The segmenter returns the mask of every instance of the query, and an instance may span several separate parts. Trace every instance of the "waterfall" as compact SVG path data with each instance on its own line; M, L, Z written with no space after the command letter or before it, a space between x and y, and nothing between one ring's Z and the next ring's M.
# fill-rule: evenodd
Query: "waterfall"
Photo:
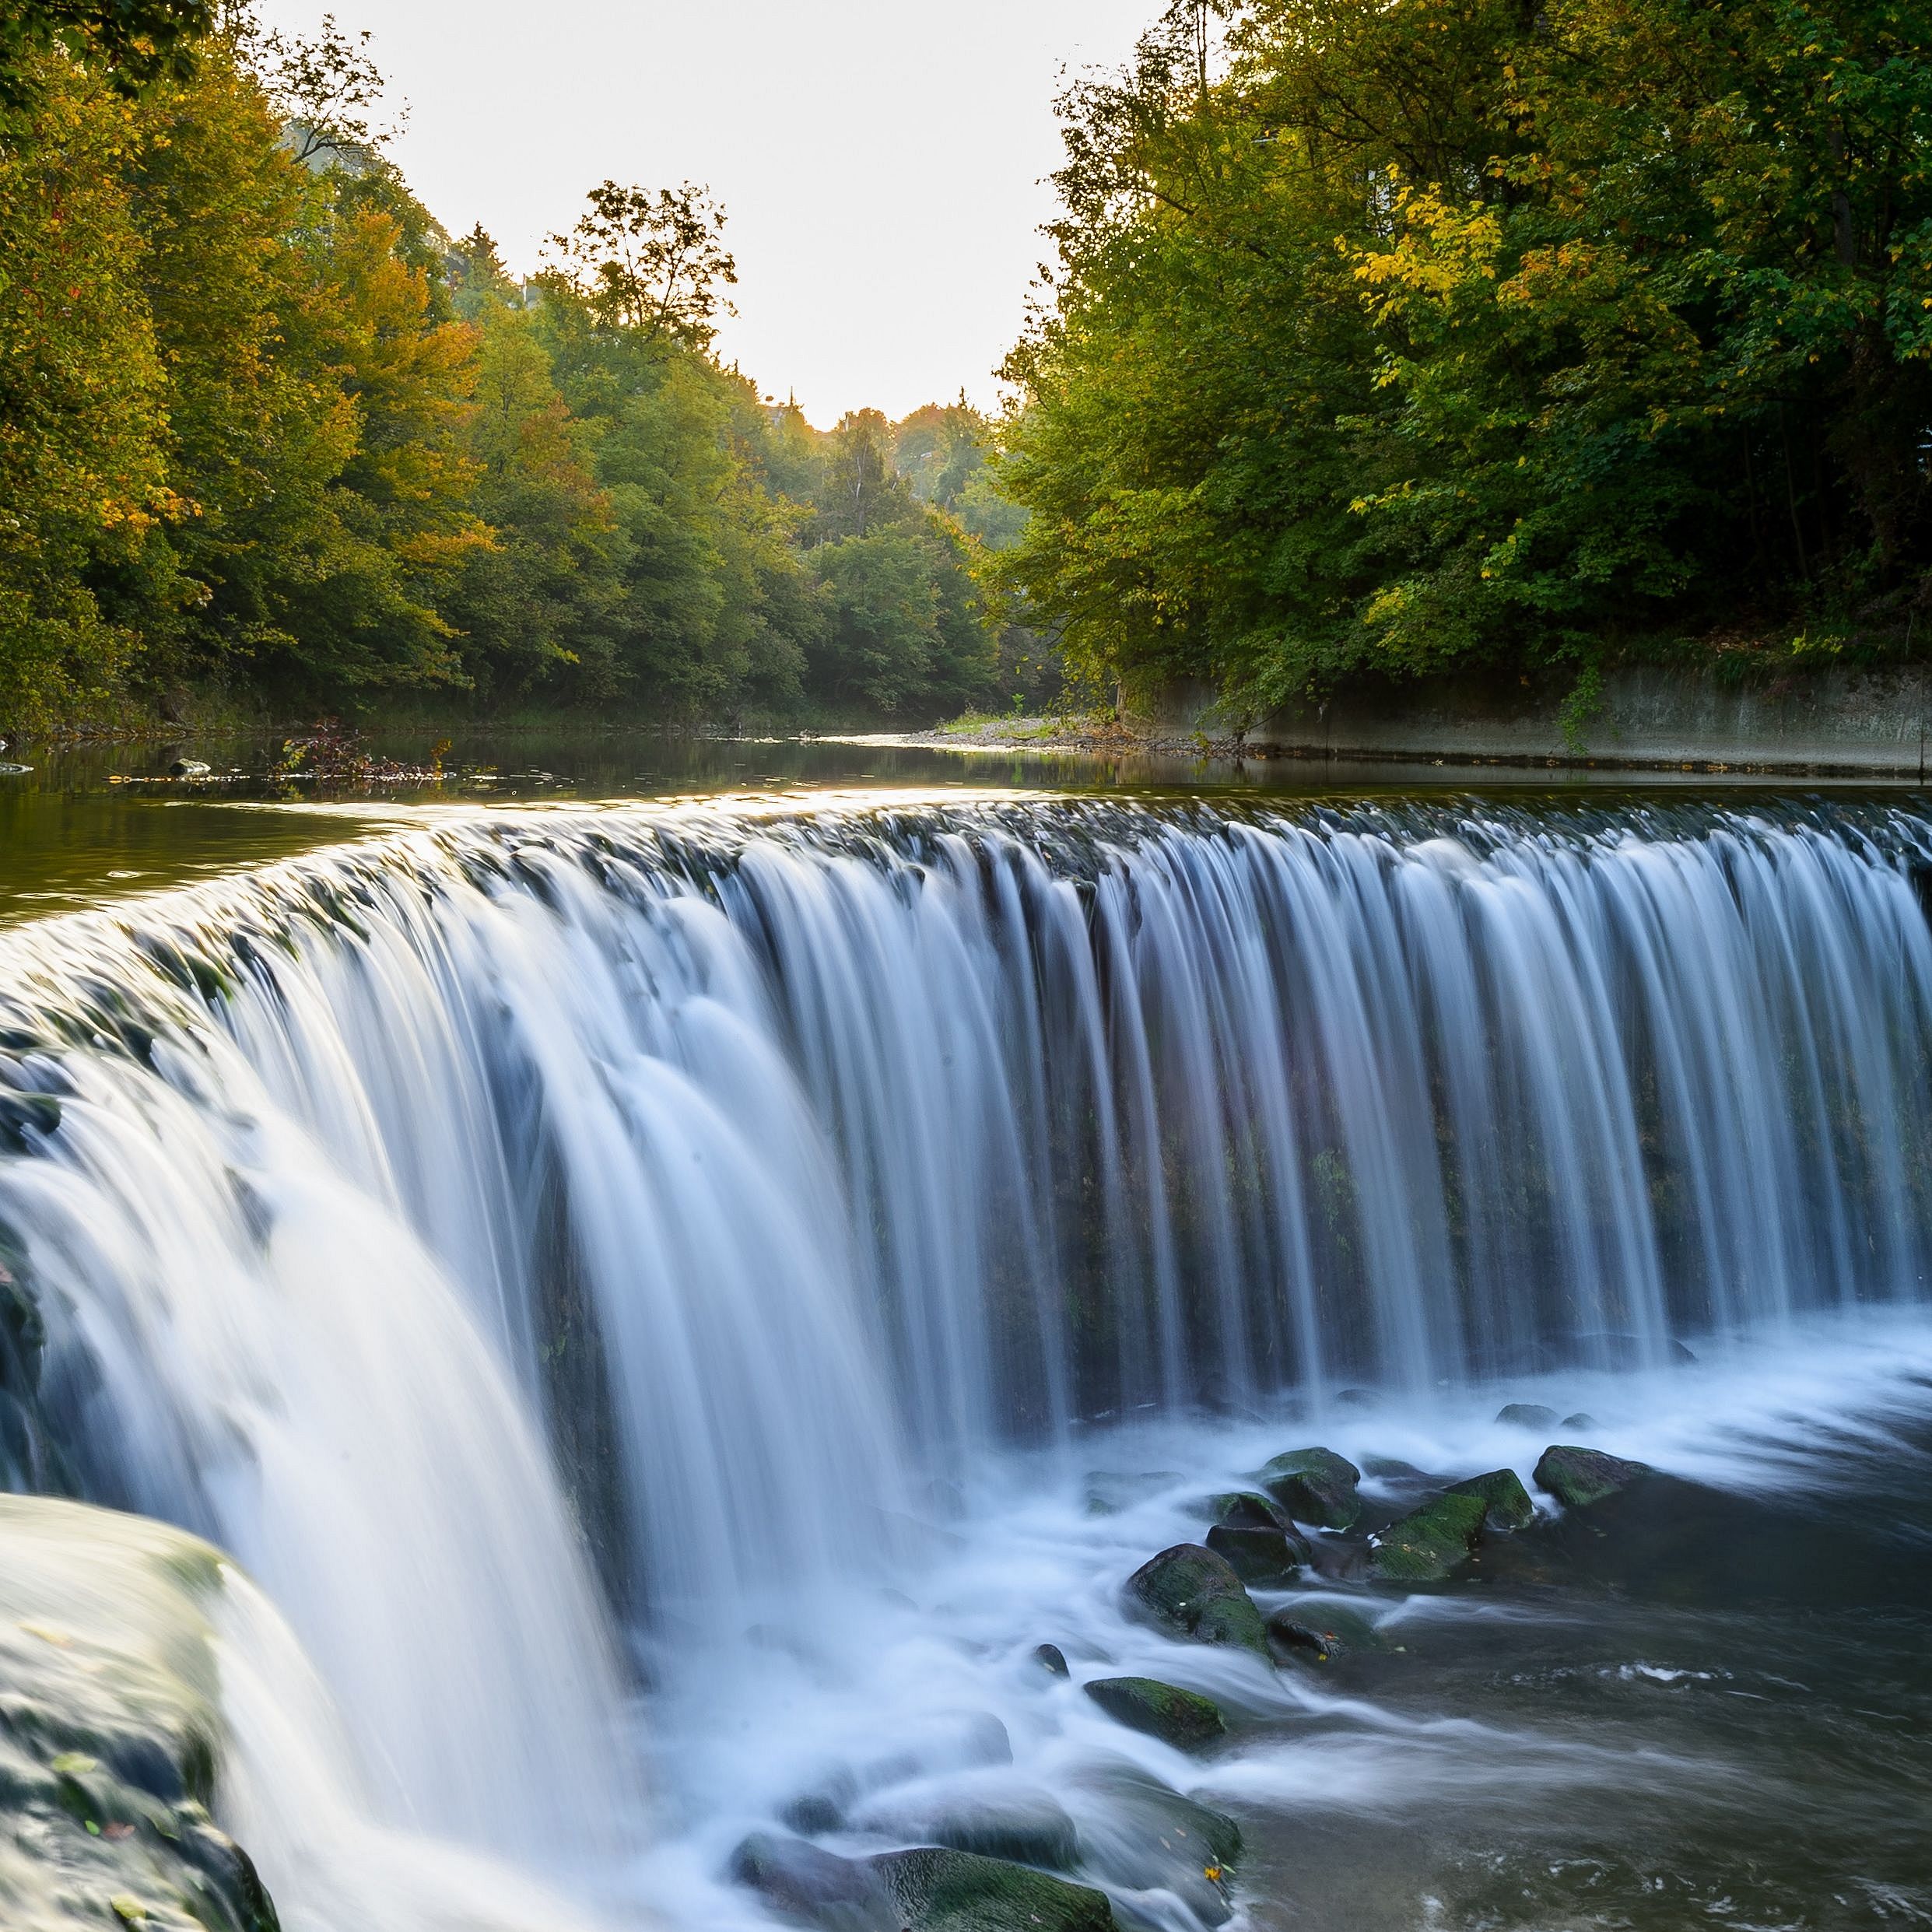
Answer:
M1317 1415L1348 1383L1412 1390L1542 1366L1660 1363L1682 1337L1767 1329L1819 1309L1921 1297L1928 1268L1932 947L1918 892L1932 822L1885 807L1527 811L1478 803L1246 810L953 797L800 808L641 807L514 815L416 831L5 935L0 970L0 1257L37 1299L48 1334L42 1398L87 1495L175 1520L233 1551L291 1622L323 1675L388 1818L546 1866L622 1855L645 1813L620 1626L691 1633L802 1604L928 1532L929 1485L992 1443L1063 1442L1096 1418L1302 1401Z

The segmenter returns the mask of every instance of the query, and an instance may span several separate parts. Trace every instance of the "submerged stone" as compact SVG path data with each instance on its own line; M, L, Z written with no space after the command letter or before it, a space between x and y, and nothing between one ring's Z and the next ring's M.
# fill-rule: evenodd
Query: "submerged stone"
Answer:
M1292 1531L1274 1527L1234 1527L1217 1524L1207 1531L1206 1546L1224 1559L1245 1584L1264 1587L1285 1587L1293 1581L1297 1570L1310 1562L1312 1553L1306 1540Z
M1348 1655L1382 1650L1386 1647L1373 1623L1367 1618L1328 1600L1305 1599L1277 1611L1267 1619L1266 1632L1271 1650L1278 1657L1296 1662L1326 1664Z
M853 1819L854 1829L1049 1868L1070 1869L1078 1860L1079 1846L1075 1822L1056 1797L1041 1788L1005 1779L991 1784L978 1776L910 1800L887 1794L878 1798Z
M875 1856L866 1864L885 1884L897 1909L903 1932L1110 1932L1116 1922L1106 1894L1023 1866L947 1848L921 1848Z
M1362 1472L1352 1464L1327 1448L1313 1447L1289 1452L1272 1459L1259 1473L1258 1481L1296 1521L1326 1528L1347 1530L1358 1521L1361 1508L1358 1489Z
M1129 1892L1166 1892L1181 1899L1193 1917L1207 1927L1224 1925L1233 1915L1227 1897L1243 1851L1242 1832L1234 1819L1181 1795L1123 1759L1075 1772L1075 1786L1100 1801L1086 1811L1089 1824L1082 1831L1083 1869L1110 1885Z
M801 1839L756 1832L741 1843L729 1862L730 1875L780 1914L820 1927L823 1932L900 1932L901 1918L896 1900L885 1879L865 1861L845 1859Z
M1262 1618L1238 1576L1224 1557L1203 1546L1180 1544L1159 1553L1135 1572L1124 1587L1127 1608L1173 1636L1206 1643L1247 1649L1264 1659L1268 1657Z
M1031 1653L1033 1660L1051 1674L1063 1678L1069 1677L1069 1669L1064 1653L1057 1646L1047 1643L1037 1646Z
M1131 1506L1183 1480L1180 1475L1174 1472L1154 1471L1130 1474L1094 1471L1087 1475L1084 1508L1090 1516L1110 1516L1121 1513Z
M1527 1403L1512 1403L1504 1405L1495 1419L1498 1423L1534 1432L1545 1430L1559 1425L1556 1411L1544 1404Z
M1578 1412L1562 1418L1559 1426L1567 1429L1594 1429L1601 1426L1594 1418L1584 1412Z
M1084 1687L1088 1695L1119 1723L1157 1737L1182 1751L1198 1751L1219 1741L1225 1734L1225 1721L1219 1706L1205 1696L1144 1676L1092 1680Z
M1534 1472L1535 1481L1566 1508L1583 1508L1617 1493L1638 1478L1653 1473L1646 1465L1579 1446L1553 1445L1545 1450Z
M1481 1499L1485 1505L1485 1527L1492 1531L1513 1531L1524 1528L1534 1519L1534 1504L1513 1469L1502 1468L1451 1485L1447 1493L1452 1495L1472 1495Z
M1442 1580L1471 1557L1484 1525L1488 1506L1480 1495L1445 1492L1372 1538L1368 1560L1371 1573L1386 1580L1415 1582Z
M846 1820L842 1806L828 1793L807 1793L789 1802L779 1814L783 1822L795 1832L808 1836L830 1834L843 1829Z

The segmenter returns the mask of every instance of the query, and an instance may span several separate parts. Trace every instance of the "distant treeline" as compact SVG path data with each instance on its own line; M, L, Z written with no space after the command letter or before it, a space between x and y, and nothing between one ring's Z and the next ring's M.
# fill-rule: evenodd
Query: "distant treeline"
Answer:
M719 212L701 189L599 188L533 280L510 276L482 230L453 241L408 190L371 121L382 94L365 42L332 26L307 42L259 32L243 14L216 23L198 0L26 0L0 27L0 728L123 715L316 710L431 693L482 714L573 707L675 721L838 717L921 721L1050 691L1051 657L991 608L974 577L987 546L1012 544L1025 521L989 486L987 423L962 401L892 423L864 412L820 434L715 357L713 327L735 275Z
M1907 0L1177 0L1148 33L1130 70L1068 93L1054 289L1007 372L1019 389L1001 483L1032 514L1010 573L1076 666L1147 683L1182 673L1218 682L1232 717L1352 678L1481 665L1504 675L1554 668L1586 717L1601 666L1629 654L1762 668L1932 654L1932 8Z

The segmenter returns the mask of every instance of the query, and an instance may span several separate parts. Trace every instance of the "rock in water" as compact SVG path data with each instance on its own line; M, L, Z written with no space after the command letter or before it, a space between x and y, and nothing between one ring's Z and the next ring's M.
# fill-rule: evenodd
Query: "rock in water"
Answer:
M1033 1660L1050 1674L1063 1678L1069 1677L1069 1669L1064 1653L1058 1646L1049 1642L1036 1646L1032 1653Z
M1553 1445L1546 1449L1533 1472L1536 1483L1555 1497L1566 1508L1583 1508L1618 1492L1637 1478L1653 1473L1646 1465L1581 1446Z
M1446 1492L1371 1538L1369 1560L1371 1573L1387 1581L1441 1581L1471 1557L1484 1525L1488 1506L1479 1495Z
M1289 1452L1273 1458L1258 1474L1258 1481L1288 1512L1294 1520L1325 1528L1345 1530L1353 1527L1360 1516L1358 1488L1362 1474L1353 1464L1326 1448L1313 1447Z
M1284 1510L1267 1496L1254 1492L1232 1492L1208 1497L1204 1507L1210 1521L1215 1524L1240 1528L1289 1528L1291 1521Z
M924 1848L878 1855L865 1862L889 1888L906 1932L1113 1932L1115 1921L1106 1895L1026 1867L974 1854L939 1848Z
M147 1924L210 1932L276 1932L277 1915L247 1853L212 1823L208 1811L225 1727L210 1687L217 1681L210 1612L223 1588L218 1553L192 1538L156 1523L65 1502L11 1495L0 1499L0 1681L7 1690L0 1715L0 1920L11 1932L75 1932Z
M1268 1657L1263 1618L1231 1566L1214 1551L1196 1545L1175 1545L1152 1558L1129 1579L1124 1588L1127 1608L1173 1636L1207 1643L1245 1648L1265 1660Z
M1495 1419L1499 1424L1521 1428L1532 1432L1544 1430L1557 1425L1559 1420L1556 1411L1543 1404L1522 1403L1512 1403L1503 1406Z
M1450 1485L1448 1493L1452 1495L1472 1495L1480 1498L1485 1505L1485 1527L1495 1531L1514 1531L1527 1527L1534 1516L1534 1505L1513 1469L1503 1468Z
M1116 1720L1128 1727L1154 1736L1183 1751L1198 1751L1219 1741L1225 1734L1225 1722L1220 1708L1208 1698L1156 1680L1138 1676L1094 1680L1084 1687L1088 1695Z
M840 1857L801 1839L757 1832L743 1841L732 1856L729 1869L733 1880L753 1891L779 1914L808 1921L828 1932L900 1932L903 1921L897 1902L884 1878L866 1862Z
M1244 1584L1267 1587L1285 1587L1294 1580L1297 1570L1313 1560L1309 1544L1295 1531L1276 1527L1232 1527L1217 1524L1208 1531L1205 1546L1225 1559Z
M983 1774L896 1793L882 1793L852 1818L851 1828L903 1842L922 1843L1057 1870L1071 1869L1076 1862L1080 1848L1075 1822L1056 1797L1045 1790L1009 1779L987 1780Z

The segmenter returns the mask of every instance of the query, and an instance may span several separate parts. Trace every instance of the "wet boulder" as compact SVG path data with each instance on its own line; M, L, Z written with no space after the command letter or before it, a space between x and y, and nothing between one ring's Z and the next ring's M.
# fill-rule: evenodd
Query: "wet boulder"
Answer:
M1308 1598L1276 1611L1266 1620L1266 1632L1271 1653L1281 1661L1323 1664L1386 1647L1373 1624L1368 1618L1329 1601Z
M1284 1508L1295 1521L1328 1529L1347 1530L1359 1520L1361 1506L1358 1490L1362 1473L1352 1463L1324 1447L1310 1447L1276 1456L1258 1473L1259 1485Z
M1220 1493L1207 1498L1202 1507L1211 1524L1236 1528L1288 1528L1291 1521L1285 1512L1268 1497L1258 1492L1244 1491Z
M1534 1505L1514 1471L1506 1467L1450 1485L1447 1494L1479 1497L1485 1506L1485 1527L1492 1531L1512 1532L1526 1527L1534 1518Z
M1199 1545L1179 1545L1160 1552L1136 1571L1124 1587L1125 1608L1171 1636L1205 1643L1243 1648L1266 1660L1268 1654L1261 1616L1238 1576L1224 1557Z
M791 1801L780 1812L780 1819L794 1831L805 1836L826 1836L844 1829L846 1820L845 1811L840 1802L829 1791L805 1793Z
M1383 1580L1407 1582L1438 1581L1446 1578L1472 1555L1485 1524L1487 1505L1481 1495L1445 1492L1370 1538L1369 1573Z
M1085 1513L1092 1516L1116 1516L1183 1479L1175 1472L1148 1471L1134 1474L1092 1471L1087 1475L1085 1501Z
M1115 1920L1106 1894L1021 1865L946 1848L921 1848L878 1855L865 1864L884 1882L897 1909L903 1932L1112 1932Z
M1205 1696L1144 1676L1092 1680L1084 1688L1088 1695L1116 1721L1131 1729L1157 1737L1180 1750L1197 1752L1218 1741L1225 1734L1225 1721L1219 1706Z
M994 1781L977 1777L927 1787L912 1795L886 1793L878 1797L853 1818L858 1830L1054 1869L1070 1869L1078 1860L1079 1848L1075 1822L1055 1797L1043 1789L1005 1778Z
M1580 1411L1562 1418L1559 1425L1566 1429L1594 1430L1601 1426L1597 1419L1585 1412Z
M1497 1423L1534 1432L1545 1431L1559 1425L1557 1411L1544 1404L1528 1403L1512 1403L1504 1405L1495 1418Z
M1292 1583L1298 1570L1312 1561L1312 1553L1306 1541L1294 1531L1273 1527L1233 1527L1216 1524L1207 1531L1206 1547L1225 1559L1243 1583L1259 1587L1285 1587Z
M1535 1481L1568 1509L1583 1508L1621 1492L1637 1479L1653 1473L1646 1465L1579 1446L1553 1445L1545 1450L1534 1472Z
M900 1932L902 1919L896 1900L885 1879L865 1861L842 1858L806 1841L757 1832L742 1841L731 1857L728 1871L735 1881L755 1893L778 1915L822 1928L822 1932Z
M1051 1675L1063 1678L1069 1677L1069 1670L1064 1654L1058 1646L1050 1643L1043 1643L1035 1647L1031 1654L1032 1660Z
M1129 1892L1169 1892L1181 1901L1194 1919L1208 1927L1224 1925L1233 1916L1228 1895L1243 1849L1240 1828L1233 1818L1185 1797L1124 1759L1077 1772L1070 1781L1068 1799L1081 1816L1083 1867L1096 1878Z

